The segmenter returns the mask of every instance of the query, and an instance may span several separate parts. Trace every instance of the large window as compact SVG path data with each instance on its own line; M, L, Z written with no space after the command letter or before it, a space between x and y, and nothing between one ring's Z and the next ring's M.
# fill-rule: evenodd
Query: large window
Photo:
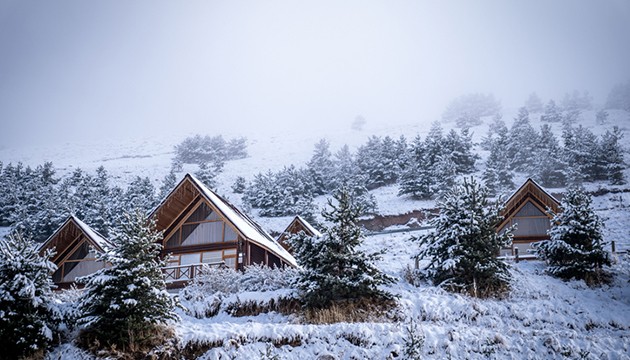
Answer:
M70 282L74 281L79 277L91 274L105 267L105 263L97 260L94 252L87 242L83 242L58 268L53 275L53 281L57 283Z
M205 202L201 202L193 212L167 239L165 247L170 248L182 246L190 246L206 244L237 241L237 233L219 217Z
M530 202L527 202L511 220L505 227L515 225L517 226L513 231L514 236L519 237L543 237L547 235L547 232L550 228L550 220L542 211Z

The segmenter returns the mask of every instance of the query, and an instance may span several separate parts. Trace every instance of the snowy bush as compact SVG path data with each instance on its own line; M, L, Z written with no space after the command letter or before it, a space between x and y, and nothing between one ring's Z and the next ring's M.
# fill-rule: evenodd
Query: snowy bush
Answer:
M2 350L0 358L15 359L35 353L45 351L54 339L59 321L59 314L54 310L52 289L53 285L51 276L57 267L49 260L52 255L52 251L47 251L43 256L39 256L37 244L18 234L0 240L0 346Z
M224 267L205 267L197 277L186 287L180 293L182 304L190 315L200 318L215 316L221 309L230 305L223 302L229 297L246 292L270 292L282 289L290 289L295 281L297 270L290 268L272 268L258 264L247 267L244 272L239 272L233 269ZM262 302L265 297L260 297Z
M195 136L186 138L179 144L175 146L175 155L174 162L179 162L185 164L220 163L230 160L239 159L247 157L247 141L244 137L232 139L228 142L220 135L212 137L208 136L195 135Z

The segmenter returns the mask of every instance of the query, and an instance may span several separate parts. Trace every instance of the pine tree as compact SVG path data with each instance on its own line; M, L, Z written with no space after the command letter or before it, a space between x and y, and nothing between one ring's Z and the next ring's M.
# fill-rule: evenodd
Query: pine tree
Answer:
M596 114L596 123L599 125L604 125L607 121L609 114L608 112L603 109L600 109Z
M495 229L502 219L499 202L491 205L488 200L487 190L471 178L455 186L440 203L441 215L431 221L436 230L413 240L420 242L420 249L415 257L419 260L428 260L428 263L419 269L420 274L430 279L434 284L456 292L466 293L476 297L487 297L504 293L509 287L511 277L507 265L497 258L500 249L510 243L511 235L509 231L498 234Z
M209 163L203 162L199 164L199 168L195 175L204 185L210 189L216 188L218 184L217 183L216 178L223 170L223 162L213 162Z
M244 194L245 191L247 187L247 182L245 178L241 176L238 176L235 180L234 184L231 186L232 190L235 194Z
M80 322L85 326L84 341L92 343L96 340L105 347L116 345L124 350L129 347L146 343L170 320L178 320L173 310L176 303L166 290L166 285L161 269L166 263L159 259L162 235L155 230L155 222L148 219L144 212L137 210L133 213L125 213L121 232L112 239L116 247L99 256L99 260L112 265L80 280L85 283L85 294L80 305L81 315Z
M508 133L508 129L505 123L502 119L502 115L498 114L497 116L493 117L493 120L488 129L488 133L487 133L486 137L482 138L480 145L485 150L490 151L494 140L494 135L506 134Z
M431 187L433 183L430 173L430 169L427 163L426 157L425 144L419 136L416 136L409 150L407 158L408 163L401 176L398 195L410 195L416 199L428 199L433 195Z
M615 125L612 132L608 131L602 135L600 157L600 162L604 168L607 178L611 185L620 185L625 183L624 174L623 172L626 167L623 156L623 150L621 147L620 141L623 136L623 134L619 128Z
M507 127L499 131L497 138L492 143L489 156L482 177L484 183L487 188L490 195L494 195L501 194L509 190L514 189L515 185L513 181L513 174L510 168L510 162L506 155L508 150L508 146Z
M456 166L456 174L469 174L475 171L475 163L479 156L472 153L473 144L472 141L472 135L468 129L462 129L459 135L455 130L451 130L444 139L444 152L449 156Z
M0 345L2 352L1 359L17 359L46 349L54 340L60 319L53 309L52 274L57 268L49 259L52 255L51 251L46 252L40 257L37 244L25 238L19 233L0 240Z
M523 106L520 110L510 130L509 135L510 141L508 144L508 157L511 161L512 169L516 171L529 172L534 164L534 154L538 136L538 134L532 126L529 119L529 114Z
M562 121L562 115L561 111L557 106L554 100L549 100L549 101L545 107L544 113L541 117L541 121L550 122L558 122Z
M539 113L543 111L543 104L541 100L535 92L534 92L529 95L529 96L526 102L525 101L525 106L527 109L530 114Z
M560 187L566 185L566 179L565 174L566 172L565 165L562 160L562 151L556 138L552 132L550 126L546 124L541 127L539 140L537 148L535 152L535 160L533 164L531 176L543 186L548 187Z
M307 237L302 234L291 238L290 245L295 251L295 255L298 262L303 268L297 285L302 292L303 299L308 307L315 308L326 307L335 301L366 298L381 299L391 299L391 295L378 287L393 283L393 279L384 273L373 263L380 258L381 253L367 254L359 249L363 241L363 237L357 220L363 209L355 203L348 188L342 188L335 191L333 195L336 204L331 200L327 201L331 210L322 212L322 216L333 225L324 230L322 237Z
M578 184L583 181L606 180L606 173L604 165L601 162L601 158L597 156L600 152L600 147L596 136L589 130L581 125L575 128L569 125L565 125L563 132L563 139L564 143L563 160L568 165L567 176L574 184Z
M177 177L174 170L175 169L171 169L167 175L166 175L162 181L162 185L160 187L158 196L159 200L165 199L168 194L174 189L177 183Z
M601 268L605 265L610 265L610 260L608 255L603 249L602 221L595 213L591 206L592 200L580 187L570 187L564 195L561 204L561 212L555 214L551 222L550 239L537 243L538 255L545 260L549 266L547 272L554 276L564 279L582 279L591 284L596 284L609 280L609 275Z
M331 177L334 173L334 164L332 159L332 155L329 149L330 145L326 139L321 139L317 144L316 142L313 155L307 165L310 180L312 184L313 195L322 195L327 193L332 190L332 179Z

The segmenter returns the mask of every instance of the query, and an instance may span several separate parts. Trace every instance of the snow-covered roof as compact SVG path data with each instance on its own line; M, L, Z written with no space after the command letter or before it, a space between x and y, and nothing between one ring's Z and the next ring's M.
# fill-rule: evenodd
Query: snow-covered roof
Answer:
M112 243L106 239L100 234L75 216L71 214L71 217L75 222L79 228L83 231L86 236L92 240L103 250L113 247Z
M76 215L70 215L65 222L54 231L49 238L40 245L38 250L40 251L47 247L50 242L56 237L59 232L63 229L70 223L74 223L81 232L90 240L92 244L96 246L98 251L104 251L109 248L112 248L114 245L106 239L100 234L75 216Z
M305 228L313 234L313 236L320 237L322 236L321 232L320 232L316 229L307 221L303 218L301 216L297 215L296 218L296 220L300 221Z
M244 236L253 242L263 247L279 256L284 260L297 267L297 263L294 257L271 237L264 229L245 214L231 204L225 199L209 189L199 180L189 173L187 175L206 199L212 203Z
M532 178L528 178L518 189L513 192L511 196L507 198L503 205L507 205L519 192L521 192L524 187L529 183L533 183L533 185L546 195L554 202L560 206L560 202L552 195L539 184L534 180Z

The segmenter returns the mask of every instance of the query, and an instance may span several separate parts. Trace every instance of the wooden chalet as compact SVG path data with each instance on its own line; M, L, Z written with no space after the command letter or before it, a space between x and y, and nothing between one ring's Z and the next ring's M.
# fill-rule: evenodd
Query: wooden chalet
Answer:
M105 263L96 259L96 252L104 252L113 245L97 232L84 223L75 216L70 216L39 248L40 254L42 254L48 249L54 249L55 253L51 260L58 268L53 275L53 282L61 289L68 288L75 283L76 278L91 274L107 266Z
M504 206L503 215L504 219L498 227L499 232L510 226L515 225L515 229L513 229L513 243L511 248L502 250L501 255L514 256L518 253L519 257L534 257L532 249L532 243L543 240L549 239L548 231L550 228L550 221L553 217L547 212L550 210L555 213L561 210L559 201L546 191L532 179L528 179L506 202Z
M280 235L277 240L279 244L289 251L291 251L289 246L285 241L292 235L297 234L300 232L304 232L308 236L322 236L322 234L316 229L307 221L305 219L298 215L291 222L287 227Z
M156 221L157 229L164 234L162 255L167 258L168 265L165 269L166 280L173 286L182 286L188 280L195 276L203 264L228 267L239 269L252 264L261 264L280 267L288 266L297 267L295 259L254 221L223 198L206 187L192 175L187 174L171 192L156 208L150 216Z

